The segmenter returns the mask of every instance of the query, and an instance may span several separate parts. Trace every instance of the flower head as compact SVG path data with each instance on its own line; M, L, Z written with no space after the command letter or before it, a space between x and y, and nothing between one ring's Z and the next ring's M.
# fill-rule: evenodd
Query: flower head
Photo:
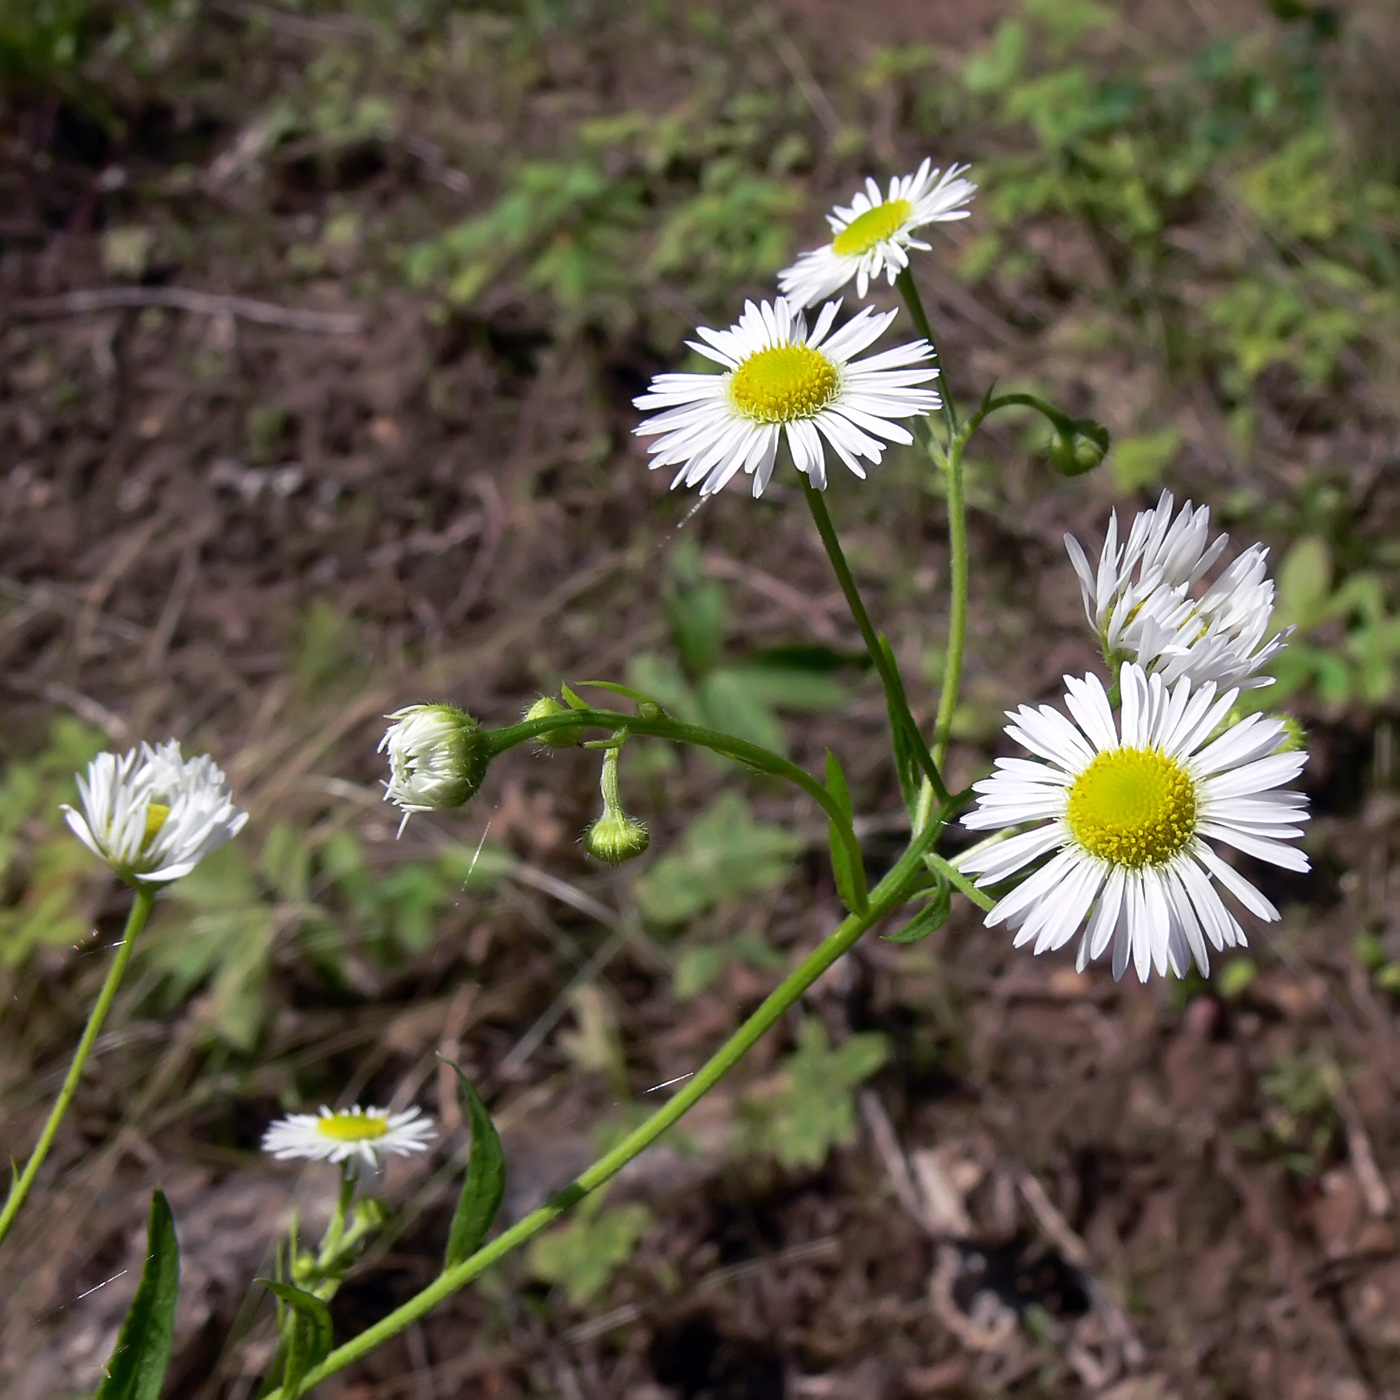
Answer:
M379 745L379 752L388 752L391 773L384 795L404 811L400 832L412 813L448 809L462 806L479 788L490 758L479 723L467 713L449 704L420 704L399 709L387 717L393 721Z
M1266 638L1276 590L1266 571L1267 548L1256 544L1237 557L1218 579L1197 596L1197 585L1226 548L1228 534L1208 543L1210 508L1186 502L1174 518L1172 492L1164 490L1156 507L1137 514L1125 544L1119 545L1116 511L1112 517L1096 572L1076 539L1066 534L1064 541L1079 579L1086 615L1112 665L1129 659L1170 682L1181 677L1249 688L1270 684L1272 679L1256 674L1283 649L1292 628Z
M941 406L935 391L913 387L936 378L937 369L924 366L932 351L922 339L858 360L852 357L873 343L897 313L865 309L839 330L831 332L840 302L826 303L809 333L803 314L781 296L772 302L748 303L737 324L724 332L701 327L690 347L723 367L724 373L665 373L654 378L650 391L633 401L638 408L655 412L633 431L658 439L648 447L652 467L679 466L672 485L699 486L702 497L718 491L741 469L752 476L754 497L761 495L772 475L780 439L785 436L795 464L819 490L826 486L826 446L859 478L866 477L860 458L878 463L888 442L911 444L913 435L894 420L927 414Z
M968 166L952 166L942 173L926 158L914 174L890 179L888 197L882 197L876 181L867 177L865 190L856 193L849 207L838 207L827 217L834 236L826 246L802 254L794 265L778 275L781 293L798 306L809 306L832 295L854 277L858 297L865 298L870 283L884 273L891 285L909 262L907 249L928 250L931 246L912 237L915 231L929 223L965 219L971 211L963 207L978 187L961 176Z
M1144 982L1151 968L1184 976L1193 958L1203 973L1209 973L1207 942L1217 950L1246 943L1245 935L1216 890L1216 882L1261 920L1278 919L1275 907L1207 843L1206 837L1289 870L1306 871L1309 860L1287 840L1300 836L1306 801L1300 793L1276 790L1296 777L1306 761L1306 753L1280 750L1287 737L1282 721L1254 713L1216 733L1239 693L1180 679L1173 685L1133 664L1122 665L1119 724L1098 678L1066 679L1068 717L1049 705L1008 712L1007 733L1038 759L998 759L993 776L974 785L980 800L963 824L974 829L1006 829L1035 821L1032 829L973 851L958 861L961 870L980 875L979 885L997 884L1046 855L1052 857L994 905L986 924L1016 928L1015 946L1033 943L1035 954L1061 946L1082 929L1077 965L1081 968L1113 946L1113 975L1120 978L1130 961Z
M62 810L71 829L83 843L129 883L154 886L185 877L204 857L233 837L245 825L248 815L233 804L227 778L207 755L183 759L178 742L173 740L153 748L145 743L121 756L106 751L91 761L86 778L77 777L82 811L63 803Z
M292 1114L268 1126L262 1141L262 1150L281 1160L300 1158L338 1163L358 1159L371 1167L377 1167L379 1152L404 1156L425 1150L437 1134L432 1120L422 1115L417 1106L396 1114L387 1109L355 1107L337 1111L323 1105L316 1114Z

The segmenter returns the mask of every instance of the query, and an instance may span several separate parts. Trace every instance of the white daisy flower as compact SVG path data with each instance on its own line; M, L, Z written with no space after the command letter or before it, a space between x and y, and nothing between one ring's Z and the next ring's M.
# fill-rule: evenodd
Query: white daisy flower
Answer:
M700 342L688 342L693 349L724 367L724 373L666 373L655 377L649 392L633 400L638 409L657 411L634 430L640 436L658 436L648 449L652 467L680 466L671 485L699 486L702 497L720 490L741 468L753 477L753 496L760 496L771 478L780 439L785 435L794 462L818 490L826 488L826 446L861 480L867 475L858 458L879 462L887 443L911 444L912 434L893 420L925 415L939 408L942 401L934 390L911 387L935 379L938 370L924 365L932 351L922 339L858 360L852 357L873 343L898 313L865 308L837 332L831 330L840 302L825 304L809 334L803 314L780 296L774 302L748 303L737 324L725 332L699 327Z
M187 875L204 857L233 837L246 824L248 814L233 803L227 778L207 754L184 760L178 742L172 740L154 748L145 743L121 756L106 751L89 764L87 777L77 776L82 811L63 803L62 810L70 827L83 843L129 883L148 885L166 884Z
M316 1114L291 1114L267 1127L260 1147L278 1160L301 1158L339 1163L358 1158L371 1168L378 1166L380 1152L403 1156L426 1150L437 1134L433 1123L416 1106L395 1114L386 1109L356 1107L337 1111L323 1105Z
M404 811L400 834L411 813L449 809L461 806L478 790L489 760L479 723L467 713L449 704L422 704L402 708L386 717L393 721L377 749L388 754L391 773L384 795Z
M962 206L972 197L978 186L962 177L967 165L954 165L942 173L926 158L914 174L890 179L888 196L883 198L875 181L867 177L865 190L857 193L849 207L839 207L827 217L834 236L828 245L802 254L794 265L779 274L779 289L794 305L809 306L832 295L854 277L858 297L865 298L870 283L883 273L891 286L908 263L908 249L928 250L931 246L912 237L914 231L930 223L968 218L970 211Z
M1193 958L1203 974L1209 971L1207 942L1217 950L1246 944L1243 930L1220 898L1214 880L1261 920L1278 919L1276 908L1206 842L1208 838L1292 871L1309 870L1308 857L1285 842L1302 834L1298 823L1307 819L1304 795L1279 788L1301 772L1307 753L1278 751L1288 736L1282 720L1251 713L1212 739L1239 694L1180 679L1173 685L1133 664L1123 664L1120 675L1122 706L1118 727L1100 680L1066 678L1068 718L1050 705L1008 712L1007 734L1040 759L999 758L993 776L974 785L980 800L962 822L973 829L1009 828L1035 821L1033 829L975 850L957 861L960 869L979 875L978 885L998 884L1047 854L1051 857L994 906L985 922L1016 928L1015 947L1033 943L1035 954L1061 946L1082 929L1077 965L1081 969L1113 945L1113 973L1119 979L1130 962L1144 982L1151 968L1184 976Z
M1086 615L1111 666L1130 659L1170 682L1180 678L1251 688L1271 684L1271 678L1256 674L1283 649L1293 628L1266 638L1276 590L1267 573L1267 547L1254 544L1198 597L1197 585L1225 549L1229 537L1224 533L1208 544L1210 508L1186 502L1174 518L1172 492L1164 490L1156 507L1137 514L1125 545L1119 546L1116 511L1112 516L1096 572L1076 538L1066 534L1065 543L1080 583Z

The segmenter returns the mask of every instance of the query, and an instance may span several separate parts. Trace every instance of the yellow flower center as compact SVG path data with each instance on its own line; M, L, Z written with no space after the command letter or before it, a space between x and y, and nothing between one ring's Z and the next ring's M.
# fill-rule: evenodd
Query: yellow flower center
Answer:
M1167 862L1193 838L1198 807L1195 783L1181 764L1155 749L1121 748L1100 753L1070 787L1066 820L1075 839L1084 849L1117 865L1139 868Z
M336 1141L351 1142L374 1140L385 1136L389 1130L387 1118L379 1115L361 1112L341 1112L319 1117L316 1126L319 1133Z
M822 353L806 345L783 345L764 349L747 357L730 376L729 393L734 406L745 416L761 423L773 424L814 417L834 399L839 387L839 375L835 363Z
M143 854L150 849L168 817L171 809L168 805L150 801L147 807L145 830L140 849Z
M856 217L832 239L832 250L839 256L861 256L897 232L912 213L913 206L908 200L898 199L882 203Z

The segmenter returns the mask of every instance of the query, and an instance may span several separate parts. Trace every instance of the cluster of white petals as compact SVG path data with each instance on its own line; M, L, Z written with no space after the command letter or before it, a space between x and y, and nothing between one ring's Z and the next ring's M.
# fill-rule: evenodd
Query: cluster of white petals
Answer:
M678 466L671 486L698 486L703 497L720 490L741 470L752 478L752 495L760 497L772 475L780 442L785 438L794 462L816 488L825 489L827 447L859 478L866 477L862 459L878 463L889 443L911 444L914 436L896 420L929 414L941 405L936 391L917 387L936 378L929 345L920 339L859 360L854 357L873 343L898 313L864 308L838 330L832 331L840 302L826 303L809 332L803 313L781 296L772 302L748 303L738 322L726 331L699 328L689 347L721 366L722 373L667 372L655 377L649 391L633 401L650 415L633 431L657 439L648 446L652 467Z
M986 923L1016 928L1015 946L1032 945L1035 953L1056 949L1080 933L1078 966L1100 957L1112 946L1115 978L1132 965L1144 982L1151 969L1183 976L1193 960L1203 973L1209 972L1208 945L1218 950L1245 944L1245 934L1216 889L1217 883L1261 920L1277 919L1276 908L1207 843L1212 840L1289 870L1306 871L1308 857L1286 842L1301 835L1305 797L1282 787L1301 772L1307 753L1280 750L1287 733L1281 720L1254 713L1220 730L1239 693L1181 678L1173 685L1129 662L1120 671L1121 709L1116 718L1099 678L1065 679L1067 716L1050 705L1009 711L1008 735L1035 757L998 759L993 776L975 785L979 804L963 821L969 828L1007 830L1034 822L1030 829L975 849L957 862L984 885L997 884L1048 856L989 912Z
M145 743L121 756L105 751L90 763L86 777L77 777L82 810L62 805L68 824L83 843L128 882L150 886L168 883L186 875L206 856L233 837L244 826L248 815L233 803L227 778L207 754L184 760L178 743L173 740L153 748Z
M381 1152L402 1156L426 1150L437 1134L432 1119L422 1115L416 1106L395 1114L386 1108L363 1108L359 1106L337 1111L323 1105L316 1114L291 1114L267 1127L261 1145L263 1150L279 1160L299 1158L337 1163L354 1160L376 1168Z
M828 298L854 278L858 297L865 298L870 284L883 274L891 285L909 263L909 249L928 251L931 245L913 238L915 231L932 223L964 219L971 213L965 206L978 187L962 175L969 167L957 164L942 172L926 158L913 174L891 178L888 195L883 197L875 180L867 178L865 189L857 192L849 206L839 206L827 216L833 240L800 256L795 264L778 275L783 295L799 306L809 306Z
M1199 585L1228 544L1228 534L1209 542L1210 509L1187 501L1174 517L1172 492L1164 490L1155 508L1137 514L1126 542L1119 545L1117 514L1113 513L1096 571L1076 538L1066 534L1065 543L1080 583L1086 613L1111 664L1129 659L1169 681L1180 678L1253 688L1271 683L1258 673L1283 649L1290 631L1267 636L1276 588L1267 573L1267 548L1255 544L1234 560L1213 584L1199 592Z

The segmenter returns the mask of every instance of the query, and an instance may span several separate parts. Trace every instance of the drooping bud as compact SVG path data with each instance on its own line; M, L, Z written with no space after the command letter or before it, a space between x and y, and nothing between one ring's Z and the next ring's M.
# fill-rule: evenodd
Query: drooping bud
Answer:
M1062 475L1073 477L1089 472L1102 461L1109 450L1110 441L1108 431L1092 419L1079 419L1066 422L1063 428L1057 431L1050 450L1050 461L1055 470Z
M388 716L393 722L379 745L379 752L387 752L392 773L383 795L401 808L405 815L399 831L413 812L447 810L464 805L480 786L491 756L481 726L471 715L449 704L423 704L403 708Z
M624 731L614 736L613 746L604 750L600 789L604 806L603 814L584 832L583 843L589 854L609 864L616 865L642 855L649 846L649 836L644 824L628 815L622 808L619 797L618 760Z
M570 727L548 731L538 736L537 742L545 748L562 749L579 746L582 737L580 728ZM551 696L542 696L527 709L523 717L526 722L549 718L557 715L570 713L569 707Z
M585 833L583 840L585 848L590 855L609 864L617 865L642 855L649 847L649 835L644 824L619 810L605 812Z

